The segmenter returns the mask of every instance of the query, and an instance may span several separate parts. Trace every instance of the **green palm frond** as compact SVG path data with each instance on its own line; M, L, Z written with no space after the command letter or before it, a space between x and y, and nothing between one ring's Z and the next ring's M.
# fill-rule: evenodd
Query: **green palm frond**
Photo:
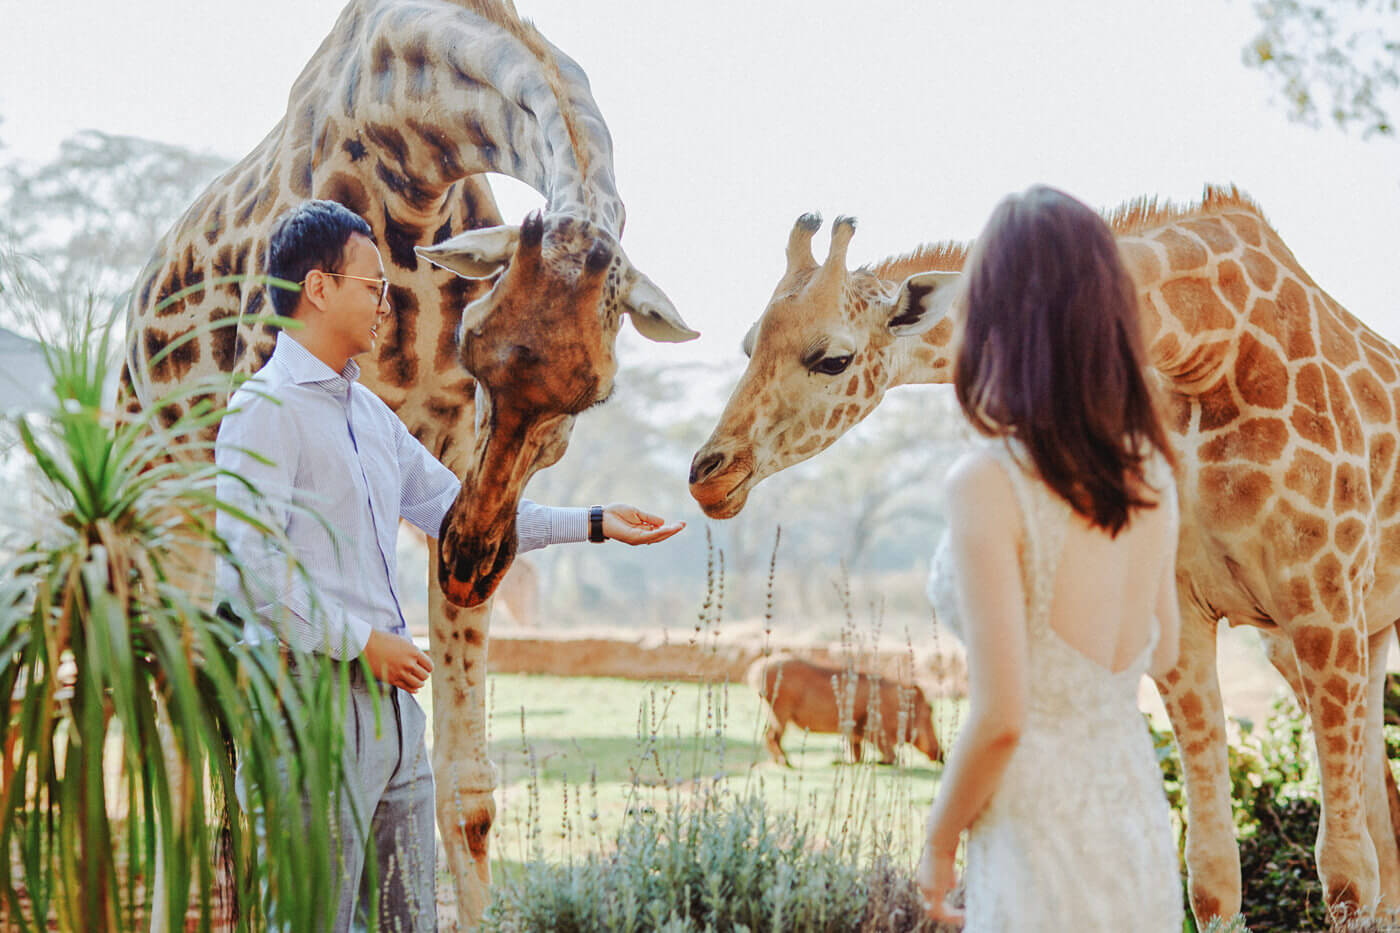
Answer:
M275 643L245 644L239 622L219 616L189 584L213 555L238 564L215 530L214 516L220 509L276 539L280 531L218 499L209 435L223 413L211 399L227 394L229 381L187 387L127 419L104 407L103 390L113 366L110 331L88 324L71 343L45 347L55 395L51 416L12 419L43 498L25 546L0 564L0 696L11 698L0 725L0 877L0 923L10 930L144 930L158 898L177 925L188 914L210 929L221 882L231 887L240 929L263 929L274 916L278 927L311 931L328 925L338 894L331 821L343 778L342 731L347 669L298 655L295 676ZM152 890L157 861L165 871L163 890Z

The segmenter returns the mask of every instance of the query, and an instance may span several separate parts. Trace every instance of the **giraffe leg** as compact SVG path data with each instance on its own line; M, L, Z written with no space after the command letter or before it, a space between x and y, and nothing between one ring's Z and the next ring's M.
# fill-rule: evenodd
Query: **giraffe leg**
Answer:
M1183 592L1179 664L1157 683L1181 753L1188 811L1186 849L1191 907L1198 924L1203 927L1214 917L1231 918L1240 911L1241 881L1238 845L1234 836L1224 714L1217 672L1216 621L1195 610L1189 595Z
M1290 627L1293 649L1298 660L1321 771L1322 811L1315 850L1325 898L1332 911L1372 911L1379 895L1379 867L1367 820L1366 755L1368 643L1357 619L1341 628L1331 616L1299 619Z
M438 826L457 895L459 927L470 930L481 920L490 898L489 834L495 817L495 770L487 755L486 710L486 660L490 602L470 610L447 604L436 584L435 554L430 561L430 607L434 738L432 752Z
M1366 798L1367 818L1371 839L1377 854L1382 904L1392 908L1400 906L1400 851L1393 826L1395 821L1396 787L1387 757L1383 728L1385 679L1385 661L1394 628L1390 626L1370 638L1368 649L1369 667L1367 689L1365 737Z
M1378 661L1369 672L1365 729L1366 769L1365 802L1369 834L1377 856L1382 896L1387 905L1400 905L1400 846L1397 839L1396 820L1400 818L1400 797L1386 757L1382 727L1385 674L1383 661L1391 628L1371 637L1368 656ZM1266 653L1270 661L1290 685L1302 709L1308 709L1308 700L1292 645L1282 633L1276 631L1263 634Z

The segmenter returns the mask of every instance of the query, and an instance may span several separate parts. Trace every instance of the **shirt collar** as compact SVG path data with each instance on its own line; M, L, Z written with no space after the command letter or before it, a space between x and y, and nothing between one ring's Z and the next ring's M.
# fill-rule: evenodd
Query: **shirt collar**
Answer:
M278 361L296 384L319 384L348 391L349 385L357 380L361 371L359 366L352 358L338 374L285 331L279 331L272 359Z

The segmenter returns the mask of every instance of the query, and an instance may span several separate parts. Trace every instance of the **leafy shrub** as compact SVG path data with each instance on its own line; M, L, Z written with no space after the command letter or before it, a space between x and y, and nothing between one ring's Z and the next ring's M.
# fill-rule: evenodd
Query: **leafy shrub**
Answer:
M738 931L932 931L938 927L924 918L911 877L879 855L862 863L857 853L819 844L791 814L771 813L759 795L740 796L715 788L687 802L674 798L664 809L638 809L622 828L611 851L590 853L581 863L557 864L531 860L516 873L499 880L482 927L488 931L661 931L733 930Z
M1229 747L1229 763L1236 834L1240 842L1243 911L1249 930L1261 933L1294 933L1301 930L1327 930L1329 922L1313 851L1320 815L1320 788L1314 748L1307 719L1290 695L1276 701L1262 728L1245 719L1237 720L1240 736ZM1170 803L1184 826L1186 819L1180 760L1170 733L1153 731ZM1397 929L1392 918L1353 920L1338 928L1361 930ZM1387 725L1387 745L1392 746L1399 730Z

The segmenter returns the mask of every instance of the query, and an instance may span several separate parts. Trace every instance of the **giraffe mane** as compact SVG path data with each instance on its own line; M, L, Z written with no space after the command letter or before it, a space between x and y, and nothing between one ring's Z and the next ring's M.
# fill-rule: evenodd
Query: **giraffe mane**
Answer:
M1101 214L1115 233L1132 234L1184 217L1208 215L1231 209L1242 209L1254 214L1262 221L1267 222L1258 204L1232 184L1228 186L1206 185L1200 203L1179 204L1166 200L1161 201L1155 196L1143 196L1129 201Z
M892 256L861 268L884 280L902 280L915 272L934 271L959 271L967 259L968 243L952 241L941 241L922 245L909 252Z
M1228 186L1207 185L1199 203L1180 204L1150 196L1138 197L1100 214L1116 234L1131 234L1181 218L1207 215L1230 209L1240 209L1250 212L1267 224L1267 220L1258 204L1232 184ZM970 242L941 241L922 245L909 252L892 256L861 268L882 279L901 280L914 273L928 271L959 271L967 259Z
M579 131L577 114L566 91L566 86L554 51L532 22L520 17L512 0L457 0L461 5L486 20L499 26L522 43L535 57L544 69L546 80L555 95L581 178L587 178L589 173L587 148L580 143L583 134Z

